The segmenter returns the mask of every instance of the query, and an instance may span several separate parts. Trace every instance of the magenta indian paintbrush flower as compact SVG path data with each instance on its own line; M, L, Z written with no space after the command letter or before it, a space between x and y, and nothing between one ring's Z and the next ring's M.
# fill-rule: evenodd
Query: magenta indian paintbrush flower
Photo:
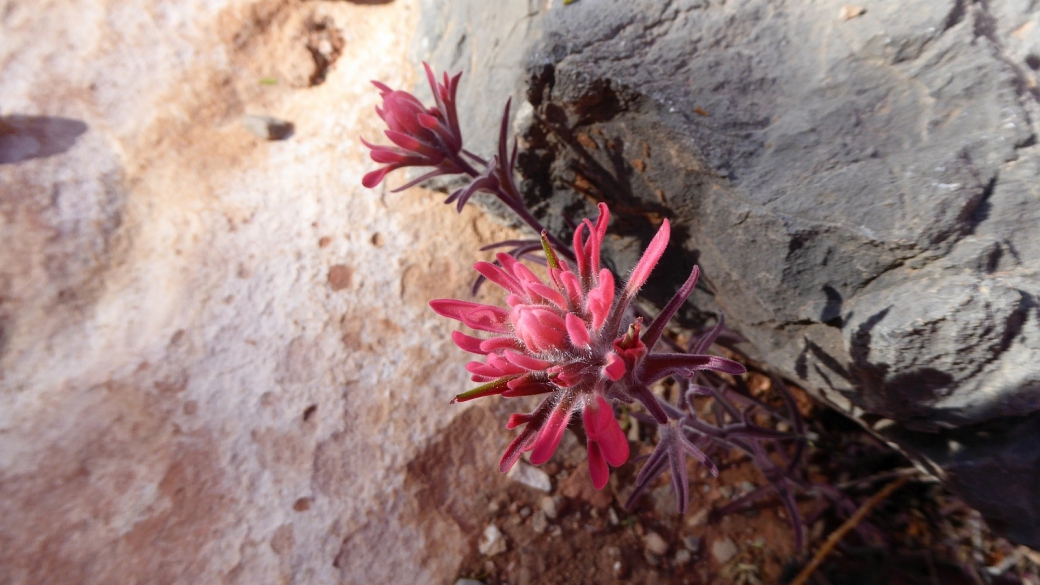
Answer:
M457 331L451 336L459 348L485 357L466 366L474 381L483 384L454 398L459 402L497 394L507 398L544 394L548 395L532 413L511 415L506 427L525 426L501 458L500 470L506 473L526 450L533 464L545 463L553 455L572 416L580 411L587 439L589 468L594 486L600 490L609 480L609 467L621 466L629 457L629 444L614 415L612 402L639 400L657 420L664 424L668 418L648 386L667 376L690 377L696 370L709 369L735 374L744 373L743 366L728 359L707 355L650 353L663 332L664 326L693 290L699 272L696 267L681 289L644 333L641 320L627 318L629 305L660 259L669 241L670 225L665 219L618 296L612 272L600 266L600 249L609 223L609 209L601 202L597 221L584 220L573 233L574 267L560 258L543 231L541 240L547 261L548 283L540 279L528 267L507 254L497 254L499 265L479 261L474 267L482 275L506 291L506 308L452 299L433 300L429 305L439 314L459 321L473 329L490 335L478 338Z
M388 124L385 134L396 146L378 146L361 139L371 151L371 157L375 162L388 165L364 175L362 181L364 186L370 188L377 186L390 171L411 166L433 167L433 170L397 189L402 190L439 175L468 172L473 168L461 158L463 144L456 106L456 94L461 73L449 78L448 73L443 73L443 83L438 83L432 69L424 63L427 78L436 102L436 107L427 108L413 95L407 92L392 89L376 80L372 82L380 91L383 102L382 106L376 108L377 114Z

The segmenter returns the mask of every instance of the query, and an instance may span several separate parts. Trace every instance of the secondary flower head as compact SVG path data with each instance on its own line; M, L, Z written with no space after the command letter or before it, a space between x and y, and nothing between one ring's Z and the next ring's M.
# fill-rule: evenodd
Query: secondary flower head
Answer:
M407 92L392 89L377 81L371 82L380 90L383 104L375 110L387 125L386 135L396 146L378 146L361 139L366 146L371 149L371 157L375 162L387 165L365 175L362 180L364 187L372 188L379 184L389 172L401 168L413 166L435 167L432 171L398 189L404 189L437 175L462 173L467 166L460 157L463 142L456 107L456 94L461 73L451 78L444 72L442 83L438 83L430 67L424 63L428 81L436 102L436 107L427 108L413 95Z
M456 331L452 338L460 348L485 357L466 366L474 381L483 385L455 397L458 402L498 394L508 397L548 394L532 413L511 415L507 427L525 426L501 458L500 471L508 471L524 451L531 451L530 461L537 466L553 455L573 414L580 412L586 433L590 475L597 490L609 480L609 466L617 467L628 460L629 444L614 415L611 402L640 400L661 423L668 418L647 386L668 375L688 376L698 369L714 369L738 374L744 372L740 364L714 356L682 354L650 354L666 323L690 293L696 281L697 270L654 322L643 333L640 319L625 323L628 306L662 256L669 239L669 223L665 220L618 295L612 273L600 265L600 250L610 218L606 204L599 204L600 214L595 224L586 219L575 231L573 239L575 267L560 259L543 232L542 243L548 266L548 282L542 280L523 264L507 254L497 254L498 265L479 261L474 267L482 275L506 291L506 308L452 299L435 300L429 304L439 314L491 335L481 339Z

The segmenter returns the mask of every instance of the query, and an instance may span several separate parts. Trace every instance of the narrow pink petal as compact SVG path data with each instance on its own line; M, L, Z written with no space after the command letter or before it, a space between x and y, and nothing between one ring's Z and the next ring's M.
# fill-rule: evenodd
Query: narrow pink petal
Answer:
M583 293L579 279L573 272L567 271L560 274L560 281L567 295L570 304L569 308L577 310L582 307Z
M509 337L494 337L489 339L483 340L480 343L479 349L485 354L504 349L519 349L519 343L515 338Z
M607 355L607 363L603 367L602 371L605 376L611 380L616 382L622 378L626 371L626 366L623 360L615 353L613 351Z
M598 286L589 292L588 297L587 309L591 315L592 319L592 327L593 331L598 331L606 320L609 315L614 299L615 286L612 273L607 269L601 269L599 276L599 282Z
M523 290L519 282L512 275L508 274L499 267L493 264L486 262L478 262L473 266L477 271L491 281L509 292L516 294L523 294Z
M532 380L530 376L525 376L512 380L508 384L508 389L502 393L502 397L511 398L544 394L551 392L555 389L551 384L545 381Z
M596 254L598 258L598 246L596 243L596 229L589 219L584 219L583 224L589 229L589 237L584 241L583 252L587 262L588 276L591 277L598 269L598 262L593 266L593 248L596 248ZM583 282L587 276L583 274Z
M512 272L522 285L527 285L537 283L541 284L542 282L527 266L519 262L515 262L512 267Z
M524 451L529 450L531 446L536 439L535 430L528 427L517 436L510 444L507 448L500 461L500 472L505 473L509 471L519 458Z
M457 346L465 351L476 354L485 355L489 352L481 348L483 340L462 333L458 331L453 331L451 335L453 340Z
M611 466L616 467L627 461L629 454L629 446L626 438L613 414L613 410L607 401L600 395L596 395L595 402L586 406L583 412L583 422L590 445L592 441L597 442L603 455Z
M519 353L515 351L508 350L503 353L503 357L511 363L519 367L534 371L542 371L548 368L551 364L545 361Z
M600 260L600 250L605 237L610 217L609 209L605 203L599 203L598 208L600 213L596 223L594 232L590 237L590 241L592 242L590 270L594 273L599 270Z
M558 446L569 420L572 408L570 404L561 403L552 413L539 433L537 438L533 444L533 449L530 459L532 464L539 465L549 460Z
M565 323L572 345L579 348L589 346L590 340L590 336L586 327L586 323L573 313L567 313L565 317Z
M370 156L374 162L382 164L405 164L408 157L400 152L384 146L378 146L371 149Z
M532 283L527 286L528 290L544 298L554 304L561 309L567 309L566 299L556 290L542 283Z
M533 415L529 414L514 413L510 416L506 425L507 429L512 429L522 424L527 424L533 419Z
M400 147L413 152L422 152L426 150L431 150L432 146L422 142L407 134L390 130L383 132L393 143Z
M508 327L504 324L509 321L509 312L502 308L453 299L436 299L429 303L432 309L440 315L460 321L474 329L495 333L509 333Z
M481 362L475 361L471 361L466 364L466 370L472 374L480 376L484 376L492 378L497 378L506 374L498 367Z
M362 181L363 186L370 189L375 187L380 184L388 173L396 168L392 165L367 173L363 178Z
M443 125L439 118L428 114L418 114L416 118L423 128L435 131L446 132L447 130Z
M670 238L670 224L666 218L661 227L653 238L632 272L625 289L625 297L632 298L644 284L664 252Z
M582 240L582 235L584 224L579 224L575 230L572 243L577 265L578 273L582 280L588 277L589 273L588 265L589 261L585 256L584 252L584 248Z
M518 264L518 262L515 258L508 254L500 252L496 254L496 258L502 266L505 271L510 274L513 274L514 272L513 268L515 264Z
M628 441L618 422L613 416L611 410L611 416L606 428L602 429L599 438L599 444L608 463L613 467L617 467L624 464L628 459L630 453Z
M588 460L588 466L593 485L595 489L600 490L605 487L609 480L609 469L600 448L598 443L590 439L587 444Z
M604 416L614 417L609 405L603 397L597 394L594 401L586 405L582 412L583 425L589 439L595 441L599 440L601 430L605 425L605 421L601 420Z

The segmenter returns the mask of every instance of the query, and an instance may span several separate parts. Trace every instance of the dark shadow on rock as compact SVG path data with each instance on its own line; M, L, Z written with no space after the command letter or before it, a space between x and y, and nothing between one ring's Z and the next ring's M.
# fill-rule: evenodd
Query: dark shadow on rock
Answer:
M851 339L850 355L852 362L849 367L849 380L855 380L861 397L867 400L866 409L882 411L885 415L899 420L909 428L921 430L934 430L938 427L931 421L931 406L937 398L947 394L954 381L952 374L933 368L920 368L889 377L891 368L889 364L870 362L871 332L887 315L891 306L874 315L861 324Z
M880 433L941 468L947 477L946 484L972 507L981 512L990 528L1016 542L1033 547L1040 546L1040 528L1034 520L1040 512L1040 504L1033 496L1040 488L1040 451L1036 447L1040 442L1040 412L1025 416L1001 418L985 423L937 432L921 433L894 424Z
M820 321L825 324L841 329L843 324L841 315L842 311L843 299L839 292L829 285L825 285L822 290L826 296L827 300L821 314Z
M44 158L63 153L70 149L79 137L87 131L88 127L85 123L79 120L59 117L11 115L0 118L0 164L9 164L37 158Z

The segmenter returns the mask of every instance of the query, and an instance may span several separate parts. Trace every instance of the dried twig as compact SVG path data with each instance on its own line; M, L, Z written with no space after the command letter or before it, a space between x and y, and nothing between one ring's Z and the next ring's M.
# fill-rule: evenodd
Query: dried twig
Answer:
M834 532L830 536L809 562L789 585L804 585L808 579L846 534L852 530L859 523L881 502L908 481L909 476L903 476L888 484L866 502Z
M921 473L917 468L911 467L907 467L856 479L836 484L834 487L840 490L845 490L854 487L858 487L883 481L905 476L920 480Z

